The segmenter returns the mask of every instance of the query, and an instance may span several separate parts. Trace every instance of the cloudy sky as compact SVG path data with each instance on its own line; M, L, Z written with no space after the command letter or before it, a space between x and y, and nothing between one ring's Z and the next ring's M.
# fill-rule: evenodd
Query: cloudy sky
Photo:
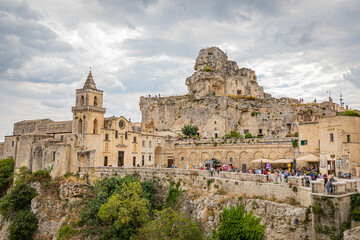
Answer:
M160 93L166 95L186 93L185 79L192 74L195 60L200 49L212 46L218 46L227 52L229 59L237 61L239 67L247 67L256 71L260 85L264 86L265 91L276 97L284 96L297 98L301 97L311 102L315 97L322 102L328 98L326 91L330 90L334 100L338 102L340 89L345 97L345 103L354 108L360 108L359 92L360 82L360 1L312 0L307 1L247 0L183 0L179 1L161 0L61 0L34 0L28 1L0 0L0 142L5 135L12 134L13 123L26 119L50 118L54 120L72 120L71 108L74 104L75 89L82 87L90 67L98 88L105 91L104 101L108 116L125 116L135 121L141 120L138 103L140 95Z

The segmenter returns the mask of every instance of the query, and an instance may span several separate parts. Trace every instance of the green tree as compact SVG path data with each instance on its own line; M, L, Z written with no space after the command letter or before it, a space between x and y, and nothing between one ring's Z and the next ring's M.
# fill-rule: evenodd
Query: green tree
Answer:
M252 138L252 137L251 133L246 133L245 136L245 138Z
M13 171L14 173L14 161L12 158L8 158L6 159L0 160L0 196L2 196L6 193L5 192L9 187L12 184L14 176Z
M246 211L244 203L240 203L238 202L235 207L233 206L229 209L225 208L222 213L221 223L217 231L216 238L223 240L260 240L264 238L264 230L266 225L261 225L261 218L254 216L252 211L248 212Z
M360 116L357 111L353 110L348 110L344 112L343 115L346 116L353 116L360 117Z
M38 221L35 215L28 209L23 209L17 213L10 226L9 227L9 240L31 240L34 233L37 228Z
M174 181L170 181L169 191L168 192L166 198L166 206L169 207L176 207L178 206L179 198L182 194L182 193L186 191L182 190L181 190L180 186L180 182L176 183L176 185Z
M159 239L166 240L199 240L203 239L202 233L196 223L187 218L184 214L173 210L171 208L167 208L157 213L155 219L139 230L138 234L132 237L131 240L155 240Z
M6 219L8 219L12 216L18 211L24 209L30 209L31 200L37 195L35 189L30 186L26 183L24 182L20 182L13 188L9 194L0 199L0 212L2 216Z
M131 223L135 227L139 227L148 220L149 216L149 202L146 198L141 198L142 190L141 185L139 181L135 181L133 182L123 183L122 188L120 192L110 197L107 203L103 204L100 209L98 215L103 222L108 223L113 223L115 228L119 229Z
M197 134L198 128L197 126L187 125L185 125L182 129L182 133L187 136L189 137L194 136Z

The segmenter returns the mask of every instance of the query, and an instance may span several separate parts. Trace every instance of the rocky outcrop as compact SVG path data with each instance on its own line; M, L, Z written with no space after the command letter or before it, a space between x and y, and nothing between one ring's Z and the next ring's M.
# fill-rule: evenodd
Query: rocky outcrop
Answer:
M74 206L78 205L87 190L87 184L82 182L65 182L53 183L43 186L38 182L33 183L32 185L36 190L39 195L32 199L31 204L31 210L36 216L38 220L38 226L33 239L56 239L57 237L58 231L67 217L72 214Z
M235 61L228 61L225 53L215 46L200 51L195 64L195 72L185 80L188 88L188 94L183 96L165 97L140 97L140 109L142 113L142 130L149 132L175 130L179 132L185 124L192 124L198 126L200 135L208 138L217 136L221 137L233 130L237 130L242 134L249 132L253 135L259 135L273 137L284 137L289 134L297 132L299 122L306 122L315 121L322 117L334 116L339 107L331 101L320 103L302 104L298 100L289 98L271 98L270 94L265 94L262 87L258 85L254 70L243 68L239 69Z
M86 193L88 184L84 183L64 183L60 185L59 190L59 196L61 200L79 198L83 197Z
M267 223L265 231L265 239L275 239L279 240L284 239L311 239L311 214L307 208L295 206L288 204L258 199L242 199L246 204L247 211L253 211L255 215L262 217L262 224ZM200 221L202 230L206 235L210 235L212 230L220 224L221 213L224 208L236 205L239 199L231 196L211 194L203 197L198 197L191 192L184 202L182 209L186 214L196 220Z
M360 240L360 226L358 227L356 227L345 231L344 234L344 240Z

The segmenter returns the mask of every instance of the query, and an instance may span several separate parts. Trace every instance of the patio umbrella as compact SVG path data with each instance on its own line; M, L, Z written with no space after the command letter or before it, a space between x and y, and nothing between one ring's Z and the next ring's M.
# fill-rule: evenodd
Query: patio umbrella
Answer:
M319 157L312 154L308 154L308 155L303 156L296 159L296 161L311 162L318 162L320 161Z
M280 159L275 161L274 160L273 164L279 163L280 164L284 164L293 163L293 160L291 159Z
M251 162L256 163L271 163L275 162L269 159L261 158L259 159L254 160Z

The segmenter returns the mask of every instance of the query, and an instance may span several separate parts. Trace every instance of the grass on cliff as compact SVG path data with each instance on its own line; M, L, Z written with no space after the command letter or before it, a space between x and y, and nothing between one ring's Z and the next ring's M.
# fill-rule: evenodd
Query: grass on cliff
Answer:
M14 161L12 158L8 158L6 159L0 160L0 197L4 195L6 192L6 191L11 185L13 181L14 175Z
M31 239L34 233L37 228L38 221L36 217L30 210L31 201L37 194L35 189L30 186L28 182L24 180L24 175L20 175L15 183L15 185L8 194L0 199L0 212L3 218L10 221L10 225L8 229L9 233L9 240ZM6 168L0 168L0 171L5 171L9 170ZM4 173L0 172L0 175L4 175Z

